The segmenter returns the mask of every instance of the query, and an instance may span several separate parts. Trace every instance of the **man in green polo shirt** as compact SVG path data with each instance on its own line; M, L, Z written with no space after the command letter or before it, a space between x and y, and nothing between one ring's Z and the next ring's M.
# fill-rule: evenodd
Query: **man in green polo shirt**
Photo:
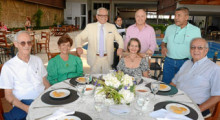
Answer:
M167 27L166 31L165 36L161 45L162 51L162 55L166 56L164 64L163 73L163 79L162 81L168 84L169 84L174 76L179 70L182 65L186 60L190 58L190 43L192 39L196 38L201 37L201 33L199 28L189 23L188 24L189 14L189 9L185 7L180 7L175 10L175 20L174 18L175 23Z

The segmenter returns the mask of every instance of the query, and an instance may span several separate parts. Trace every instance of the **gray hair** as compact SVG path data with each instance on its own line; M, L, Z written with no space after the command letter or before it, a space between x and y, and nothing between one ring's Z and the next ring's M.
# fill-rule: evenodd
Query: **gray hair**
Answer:
M209 48L208 42L203 38L195 38L191 41L190 46L191 46L193 42L197 40L201 40L205 42L206 46L205 44L205 48Z
M180 7L176 9L175 12L178 11L183 11L187 14L185 15L189 15L189 9L186 7Z
M97 11L96 15L98 15L101 9L102 10L106 10L108 15L108 10L106 8L102 7L100 8L98 8Z
M18 32L17 32L14 38L14 42L18 42L18 36L21 34L25 33L29 35L29 37L30 37L29 33L26 31L20 31Z

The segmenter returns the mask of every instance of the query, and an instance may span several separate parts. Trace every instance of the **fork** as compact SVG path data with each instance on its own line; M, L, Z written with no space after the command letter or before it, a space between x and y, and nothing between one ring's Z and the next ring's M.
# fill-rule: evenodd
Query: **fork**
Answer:
M179 95L184 95L184 93L180 93L181 94L168 95L171 97L173 97Z

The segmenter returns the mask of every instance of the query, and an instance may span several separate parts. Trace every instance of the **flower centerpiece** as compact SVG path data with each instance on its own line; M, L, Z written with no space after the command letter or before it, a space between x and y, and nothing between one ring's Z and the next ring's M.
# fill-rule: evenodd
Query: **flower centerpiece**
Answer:
M101 97L106 101L104 101L106 105L119 104L129 104L133 101L135 94L135 85L133 82L133 77L130 76L120 71L117 72L113 73L110 73L101 77L105 80L98 79L95 79L94 81L96 86L98 86L95 92L95 97Z

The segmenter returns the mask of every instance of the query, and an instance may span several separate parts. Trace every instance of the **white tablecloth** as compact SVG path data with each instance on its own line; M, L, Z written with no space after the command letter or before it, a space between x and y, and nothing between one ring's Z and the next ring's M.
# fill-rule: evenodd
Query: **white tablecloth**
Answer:
M39 106L39 107L44 106L51 106L41 101L41 96L43 95L40 95L31 105L27 116L27 120L34 120L43 116L48 115L56 111L57 109L62 108L69 109L85 113L89 115L93 119L97 118L97 112L95 111L94 104L94 100L93 96L85 96L84 101L84 103L79 103L80 99L77 99L77 100L73 102L68 104L62 105L55 107L49 107L37 108L33 108ZM131 108L131 112L125 115L117 115L110 113L107 106L105 107L104 108L100 115L100 117L104 120L141 120L141 118L147 120L155 120L155 119L150 117L149 114L153 110L148 110L141 115L139 114L140 112L134 108L134 104L129 107ZM196 110L199 116L198 120L202 120L205 118L203 118L199 109L196 104L190 103L187 102L192 102L192 100L186 95L179 95L172 97L168 96L164 96L156 95L156 100L152 101L150 101L149 108L153 107L156 103L168 100L177 101L183 101L181 102L191 107L195 110ZM76 90L75 89L75 88L63 82L56 84L51 87L44 92L44 93L53 89L62 88L67 88ZM144 85L152 81L154 81L153 79L145 78L144 77L144 82L140 85ZM184 92L179 90L177 94L182 93ZM65 80L68 82L69 82L69 80ZM42 120L46 119L44 118L42 118Z

